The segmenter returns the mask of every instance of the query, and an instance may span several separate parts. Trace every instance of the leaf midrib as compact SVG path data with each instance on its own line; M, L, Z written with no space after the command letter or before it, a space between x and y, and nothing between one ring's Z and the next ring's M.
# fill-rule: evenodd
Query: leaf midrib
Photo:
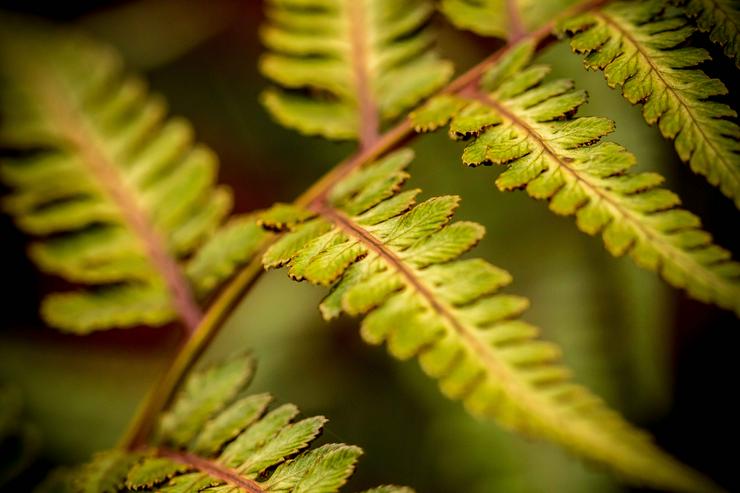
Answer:
M190 453L162 448L156 449L156 455L190 467L197 470L202 473L215 478L249 493L265 493L266 491L256 482L250 479L242 477L238 472L215 461L206 459Z
M366 0L345 0L345 7L347 15L350 40L350 54L359 110L358 121L358 129L360 148L365 149L372 147L379 138L379 112L372 93L370 75L368 70L369 62L369 51L366 28L366 17L364 11L367 7Z
M517 0L506 0L505 3L506 15L509 24L508 35L508 42L510 43L515 42L527 35L527 31L523 23L517 2Z

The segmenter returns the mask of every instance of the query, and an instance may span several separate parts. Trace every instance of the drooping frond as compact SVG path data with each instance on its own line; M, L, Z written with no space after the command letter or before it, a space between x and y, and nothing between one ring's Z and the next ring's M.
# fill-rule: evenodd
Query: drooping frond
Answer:
M481 239L485 230L478 224L464 221L450 222L459 200L456 196L436 197L415 205L418 190L398 191L408 176L404 170L412 158L410 150L403 150L353 172L336 184L327 197L303 209L288 205L278 205L261 216L262 223L269 229L288 231L267 250L262 260L267 268L286 266L291 278L333 287L319 308L327 320L343 313L365 316L361 326L362 337L371 345L386 342L390 353L401 360L416 356L427 375L439 380L441 391L450 398L462 401L474 416L493 418L506 427L534 437L550 440L581 456L605 464L634 481L687 491L710 490L708 483L660 451L645 434L635 429L586 389L571 382L567 369L560 364L558 347L537 338L538 329L516 318L525 310L529 302L521 297L496 292L512 280L508 273L480 259L458 259Z
M379 123L399 117L408 109L443 85L452 74L450 63L441 60L431 49L435 39L427 23L435 8L430 0L270 0L267 9L268 22L262 31L263 42L270 51L262 58L260 66L262 73L284 88L268 88L261 100L279 122L307 134L318 135L333 139L358 139L365 144L376 138Z
M551 0L547 1L535 0L441 0L440 9L456 27L469 30L481 35L507 39L513 38L521 34L518 30L533 31L545 24L577 1L573 0Z
M724 53L735 61L736 66L740 68L740 11L737 3L732 0L690 0L678 2L685 5L686 14L695 19L698 27L702 32L708 32L711 40L724 48Z
M192 374L168 411L162 415L155 441L138 451L112 450L100 453L76 472L67 474L58 480L71 482L72 490L78 493L113 493L121 491L146 491L166 493L196 493L202 491L217 493L328 493L338 491L352 473L362 450L355 446L333 443L311 448L311 442L320 434L327 419L321 416L298 419L299 409L291 404L270 407L272 397L268 394L245 395L244 391L250 382L254 370L251 358L238 357ZM365 493L414 493L409 488L385 485Z
M621 86L624 97L633 104L643 103L643 116L649 124L657 123L663 136L674 140L676 150L681 159L689 164L694 172L704 175L711 184L716 186L740 208L740 127L731 119L736 117L736 112L726 105L712 100L712 96L725 95L728 88L719 80L710 78L696 66L710 58L704 49L681 46L695 30L678 9L667 9L661 0L610 3L607 7L564 21L559 29L572 34L571 47L577 52L586 54L584 63L588 69L602 70L610 87Z
M2 204L23 230L39 238L29 249L30 255L42 270L89 288L47 296L41 311L48 323L64 330L82 333L100 329L141 324L158 325L179 318L192 329L201 317L198 301L204 299L243 262L253 255L265 234L247 216L222 224L232 208L230 190L216 184L217 159L211 150L194 142L192 128L181 118L167 118L163 100L148 93L142 79L126 74L116 54L75 33L56 31L47 26L34 28L3 18L3 31L0 35L0 76L3 117L0 133L1 145L16 149L15 157L1 157L0 178L13 189Z
M575 89L569 80L544 81L549 69L545 66L527 66L533 51L532 44L522 44L483 77L479 88L469 91L466 97L443 96L432 100L412 116L418 131L431 131L450 122L449 134L455 139L471 138L463 153L463 163L473 167L486 164L506 164L507 169L495 182L500 190L524 189L534 198L548 200L551 211L564 215L575 215L578 228L589 234L601 233L607 249L615 256L628 254L642 267L659 272L668 283L686 290L693 297L740 313L740 265L730 259L730 252L713 244L709 234L700 229L700 221L696 216L677 207L681 201L675 194L659 187L664 178L654 173L628 173L635 162L634 156L616 143L600 140L615 129L612 121L598 117L573 117L579 106L587 101L587 93Z

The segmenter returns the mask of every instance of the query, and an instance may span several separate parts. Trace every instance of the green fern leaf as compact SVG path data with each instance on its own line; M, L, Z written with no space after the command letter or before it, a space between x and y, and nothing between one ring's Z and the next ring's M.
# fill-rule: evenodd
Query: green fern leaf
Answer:
M179 318L192 330L200 318L199 299L204 299L256 252L266 234L247 216L221 225L231 208L230 190L216 185L217 159L209 149L193 142L192 128L182 118L167 119L162 99L148 94L142 80L126 74L117 55L76 33L59 31L4 18L0 44L0 72L3 83L0 93L5 117L0 128L0 142L19 151L19 157L1 159L0 177L13 191L2 203L23 230L40 238L29 249L32 258L42 270L88 287L82 290L47 296L41 312L49 324L76 333L142 324L160 325Z
M740 11L737 6L737 2L730 0L688 0L685 4L686 13L691 17L696 19L697 27L704 32L708 32L711 40L724 48L724 53L735 61L736 66L740 68Z
M73 491L80 493L116 493L120 491L145 491L195 493L202 491L217 493L328 493L338 491L352 473L362 451L358 447L333 443L311 449L310 444L320 433L327 419L319 416L295 421L299 409L292 405L284 405L267 412L271 397L266 394L243 396L252 376L255 364L248 358L239 357L191 374L169 410L161 417L157 437L153 443L136 452L114 450L98 454L75 474L71 474ZM365 493L414 493L411 489L392 486L384 486Z
M740 208L740 127L730 119L736 117L736 112L726 105L713 101L711 97L727 94L727 89L721 81L710 78L695 66L710 58L704 49L681 46L695 30L678 9L666 9L660 0L642 2L615 2L604 8L567 20L561 24L560 29L573 35L570 46L577 52L586 53L584 63L588 69L602 70L610 87L621 86L624 97L633 104L644 103L643 116L649 124L657 123L663 136L674 140L676 150L681 159L689 164L694 172L704 175L711 184L716 186Z
M469 30L484 36L491 36L504 39L509 39L522 34L514 31L521 22L521 28L527 31L533 31L545 24L568 7L575 3L575 0L551 0L546 2L533 0L441 0L440 9L445 16L458 28Z
M481 239L484 227L470 222L450 222L460 198L453 196L436 197L415 205L416 190L398 192L408 175L404 170L412 158L411 150L401 150L354 172L335 185L324 201L317 201L307 210L285 204L261 217L265 227L276 229L282 224L294 225L265 252L263 260L266 267L287 266L291 278L333 287L319 308L327 320L343 313L365 316L360 328L363 339L372 345L386 342L390 353L401 360L417 356L425 373L439 380L441 391L450 398L461 400L474 416L492 418L511 429L560 444L579 455L610 466L623 475L636 481L688 491L712 490L710 484L660 451L645 434L636 430L584 388L570 382L568 372L559 362L559 348L536 338L538 329L516 318L529 306L526 298L496 292L512 280L508 273L480 259L458 259Z
M560 215L575 215L578 228L589 234L601 233L607 249L616 257L627 253L642 267L659 272L670 284L684 289L693 297L740 313L740 264L732 261L728 251L712 244L710 235L700 229L699 218L677 207L680 201L676 195L657 186L664 180L655 173L628 173L636 159L620 145L600 140L613 130L614 124L606 118L572 116L587 99L587 93L573 89L573 82L564 80L544 81L548 67L527 65L534 49L532 44L522 44L483 78L480 89L469 92L467 99L448 95L432 101L411 116L418 130L429 131L450 122L450 135L456 139L473 137L462 154L465 165L502 164L508 167L495 181L500 190L524 189L534 198L547 199L551 210Z
M262 31L263 42L270 51L261 60L260 66L262 73L285 89L271 88L264 92L261 100L276 120L305 134L318 135L333 139L359 139L366 142L375 138L380 123L399 117L409 108L441 87L452 74L452 65L439 59L431 49L434 38L427 23L435 8L429 0L273 0L268 3L267 16L269 21Z

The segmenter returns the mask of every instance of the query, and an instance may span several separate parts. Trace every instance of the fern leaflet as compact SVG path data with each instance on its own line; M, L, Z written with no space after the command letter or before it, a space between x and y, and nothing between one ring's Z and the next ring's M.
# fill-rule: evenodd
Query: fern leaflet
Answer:
M265 252L263 259L266 268L287 266L290 277L333 288L319 307L327 320L343 312L352 315L366 315L361 326L362 337L370 344L387 343L390 353L401 360L417 356L425 373L439 380L442 392L450 398L462 400L469 411L476 416L494 418L508 428L557 443L586 458L606 464L630 479L680 490L712 490L708 483L660 451L645 434L636 430L584 388L570 382L568 371L560 364L558 347L536 339L538 329L515 318L525 310L529 302L521 297L496 292L511 281L509 274L480 259L457 259L483 237L483 226L466 221L449 223L459 200L456 196L436 197L415 205L418 190L398 191L408 176L404 170L413 156L410 150L401 150L375 163L355 171L335 185L325 199L314 201L307 209L278 204L260 217L266 228L289 231Z
M440 9L445 15L456 27L469 30L481 35L507 39L514 39L526 32L534 31L575 3L575 0L553 0L545 2L534 0L441 0Z
M735 61L736 66L740 68L740 11L737 6L737 2L730 0L688 0L685 4L686 13L691 17L696 19L697 26L701 31L708 32L711 40L724 48L724 53Z
M740 207L740 127L730 119L736 117L736 112L728 106L709 99L715 96L727 94L727 89L721 81L710 78L702 71L694 68L710 57L704 49L689 47L680 47L694 31L680 11L667 9L660 0L651 0L644 2L615 2L604 8L564 21L559 28L573 35L570 46L577 52L586 53L584 63L588 69L602 69L610 87L621 86L624 97L633 104L644 103L643 116L649 124L658 123L661 132L666 138L673 139L677 153L683 161L688 163L694 172L704 175L711 184L717 186Z
M305 133L335 139L359 139L363 147L377 138L377 131L382 122L399 117L408 109L443 85L452 74L451 64L441 60L431 49L434 38L427 23L435 8L429 0L270 0L267 15L269 22L262 31L263 42L271 51L263 56L260 66L262 73L286 89L267 89L262 98L264 105L280 123Z
M480 89L469 90L465 97L444 96L434 99L411 116L418 131L433 130L450 122L450 134L454 139L471 138L462 155L465 165L504 164L509 168L495 181L501 191L525 188L531 197L549 200L550 209L559 214L576 216L578 228L589 234L601 233L607 249L616 257L628 253L641 267L658 271L672 285L682 288L699 300L711 302L740 314L740 264L730 260L730 252L711 243L711 236L700 229L699 218L677 207L680 201L676 195L657 186L664 180L655 173L627 173L635 163L635 157L618 144L599 140L614 129L613 121L598 117L571 117L587 99L586 93L574 89L571 80L543 81L549 69L545 66L527 66L534 49L532 43L526 43L513 50L482 78Z
M229 189L215 185L217 159L209 149L193 142L192 128L183 119L166 118L164 101L148 94L142 80L125 74L116 54L75 33L52 31L47 25L36 28L3 19L4 30L0 36L1 96L5 117L0 132L1 144L19 150L18 157L3 158L0 176L13 190L3 204L24 231L40 237L30 248L30 256L45 271L90 287L84 290L49 295L41 310L48 323L64 330L82 333L105 328L142 324L159 325L179 317L191 331L201 318L199 303L233 272L235 267L253 256L265 235L248 216L221 225L232 207Z
M169 410L162 415L156 439L149 445L136 451L110 450L96 454L90 462L55 479L62 485L66 483L76 493L113 493L121 491L155 491L165 493L196 493L200 491L219 493L328 493L338 491L352 473L362 451L358 447L332 443L310 449L310 444L320 433L327 420L321 416L296 420L299 411L293 404L286 404L267 411L272 399L269 394L243 395L253 375L254 365L250 358L239 357L191 374ZM409 488L385 486L364 493L414 493Z

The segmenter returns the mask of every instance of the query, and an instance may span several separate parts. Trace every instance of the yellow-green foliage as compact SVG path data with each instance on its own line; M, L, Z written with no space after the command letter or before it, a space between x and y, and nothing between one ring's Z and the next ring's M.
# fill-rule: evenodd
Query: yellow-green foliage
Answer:
M280 203L262 214L226 220L231 208L230 191L216 184L217 164L213 152L195 142L188 123L167 116L162 99L149 94L141 79L127 74L116 54L75 33L3 20L0 36L0 144L14 151L0 166L0 177L12 190L2 204L24 230L38 237L29 252L41 269L83 286L80 290L48 296L41 311L52 326L81 333L116 326L162 325L178 317L192 330L200 322L200 305L242 264L268 243L264 229L281 233L261 257L266 268L287 267L290 277L332 288L319 307L324 317L363 316L360 333L369 344L383 344L398 359L418 358L424 372L437 380L444 395L462 402L470 413L528 436L556 443L578 456L609 467L632 482L675 491L717 491L712 483L657 448L651 439L583 387L573 383L556 346L538 338L538 329L519 319L529 300L499 291L511 282L510 274L478 258L460 258L479 242L485 231L478 223L451 220L460 197L443 196L416 203L419 190L401 191L413 153L402 149L371 163L364 162L398 144L409 127L402 124L378 146L379 129L440 89L452 74L452 66L435 55L429 22L435 8L431 0L269 0L262 38L269 51L261 60L261 71L278 85L263 92L263 103L278 121L301 132L336 139L358 139L364 151L304 194L306 208ZM476 68L410 116L418 131L432 131L449 124L452 138L470 140L462 155L466 165L506 164L496 183L501 190L525 189L559 214L574 215L580 230L601 236L613 255L627 254L693 296L740 313L740 266L701 229L697 216L678 208L679 198L659 186L663 179L655 173L629 173L635 158L618 144L602 140L615 126L608 118L573 116L588 97L568 80L545 81L549 68L528 65L546 25L572 1L441 0L442 11L458 26L507 39L506 52L478 82ZM323 416L298 420L296 406L284 405L269 411L270 395L243 395L254 370L250 360L238 358L192 375L159 421L154 438L134 452L117 450L101 453L80 470L55 476L72 491L96 493L139 490L171 492L331 492L343 486L362 451L339 443L309 449L325 423ZM708 99L727 92L723 84L692 68L708 57L702 49L677 47L692 34L682 10L654 1L620 3L567 20L562 26L590 68L604 69L609 85L621 85L627 100L644 103L645 118L675 142L679 156L740 205L739 131L729 107ZM703 12L690 0L686 10L730 56L737 56L736 11L722 0ZM409 489L386 486L365 493L409 493Z
M291 278L333 287L319 308L326 319L343 313L365 316L361 326L362 337L371 345L386 342L390 352L400 360L417 356L425 373L438 380L443 394L462 401L474 416L494 419L506 427L531 436L554 441L578 455L609 466L631 480L683 491L712 490L709 484L655 447L650 437L632 427L600 399L572 382L568 371L560 362L560 350L554 345L537 339L538 329L516 318L529 306L526 298L497 292L512 280L508 273L478 258L458 259L481 239L485 230L478 223L450 221L460 199L455 196L436 197L417 204L414 199L420 190L398 191L408 176L404 170L413 157L410 150L403 150L356 171L337 183L323 202L314 203L308 210L282 204L260 216L266 228L288 231L264 254L263 261L267 268L286 266Z
M434 10L430 0L270 0L267 4L267 24L262 31L263 42L270 51L262 57L260 68L264 75L284 87L267 89L262 97L263 104L279 122L307 134L315 134L334 139L351 139L359 137L361 126L376 117L383 121L397 118L416 103L442 86L452 74L451 64L441 60L431 49L434 37L427 23Z
M73 491L79 493L113 493L121 491L146 491L168 493L195 493L202 491L217 493L329 493L338 491L352 473L362 451L357 447L332 442L312 449L309 445L320 433L327 420L321 416L297 419L299 411L292 403L268 409L273 398L267 394L243 395L251 380L254 368L251 358L239 357L191 374L170 409L161 416L156 439L145 447L134 452L112 450L96 454L90 462L59 480L68 483ZM395 486L383 486L364 493L414 493L409 488Z
M643 116L649 124L657 123L664 137L674 140L676 150L681 159L689 164L694 172L704 175L710 183L716 186L740 208L740 128L734 120L736 112L728 106L710 99L715 96L728 94L727 88L720 80L711 78L696 68L700 63L710 59L708 52L700 48L682 46L695 30L680 9L665 8L665 2L658 0L633 2L613 2L602 9L566 20L561 24L560 29L573 35L571 46L576 52L585 53L584 64L589 69L602 70L610 87L620 87L625 98L632 103L643 103ZM726 47L736 46L728 39ZM722 38L729 37L729 31ZM716 3L718 8L724 3Z
M3 30L0 34L0 74L3 115L0 138L4 146L16 149L18 157L2 159L0 178L13 189L2 204L23 230L39 238L29 249L31 257L44 271L90 287L85 290L49 295L41 308L47 322L61 329L80 333L104 328L142 324L155 325L190 316L189 324L198 323L196 314L182 314L183 305L196 303L188 298L204 298L254 253L264 235L250 218L239 218L222 225L231 208L231 191L216 184L217 159L211 150L194 142L191 126L181 118L167 118L163 99L149 94L142 79L127 74L115 53L75 33L54 30L48 26L16 26L12 19L3 18Z
M441 0L439 8L455 26L475 32L481 35L502 38L507 38L511 37L513 25L509 8L516 9L516 15L521 19L522 27L527 31L533 31L549 21L575 2L575 0L475 0ZM512 3L511 7L506 5Z
M680 201L675 194L659 187L664 178L654 173L630 173L629 169L635 164L635 157L616 143L600 140L614 129L613 121L599 117L573 117L579 106L587 101L587 93L575 89L571 80L544 81L549 69L542 65L527 66L534 50L530 42L513 50L482 78L481 87L467 98L444 96L434 99L411 116L418 131L430 131L449 123L449 135L455 139L470 139L463 153L463 162L470 167L488 164L506 165L508 169L495 180L500 190L525 189L531 197L549 200L550 209L561 215L575 215L578 228L589 234L601 234L608 250L614 255L628 254L642 267L659 272L670 284L684 289L695 298L714 303L740 314L740 264L731 260L729 251L713 244L710 235L700 229L700 221L696 216L677 207Z

